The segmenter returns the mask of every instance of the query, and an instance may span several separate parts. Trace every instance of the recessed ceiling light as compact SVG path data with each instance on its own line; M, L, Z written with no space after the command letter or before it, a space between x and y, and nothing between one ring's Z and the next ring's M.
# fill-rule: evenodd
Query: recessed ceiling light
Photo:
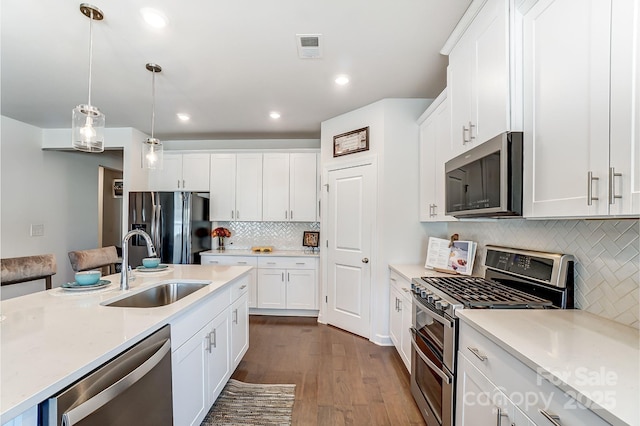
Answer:
M140 12L146 23L155 28L162 28L166 26L168 22L168 18L161 11L151 8L141 8Z
M346 75L340 75L335 79L335 83L339 85L346 85L348 82L349 84L349 77Z
M178 118L179 119L185 122L190 120L190 115L189 115L185 113L178 113L176 114Z
M281 116L281 114L277 112L274 111L269 114L272 119L279 119Z

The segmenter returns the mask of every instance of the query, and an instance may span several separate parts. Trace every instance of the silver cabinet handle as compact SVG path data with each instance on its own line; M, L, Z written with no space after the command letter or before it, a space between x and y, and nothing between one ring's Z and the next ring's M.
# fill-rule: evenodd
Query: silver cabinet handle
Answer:
M402 311L402 300L400 299L396 299L399 301L397 303L398 307L397 309L399 313L400 312Z
M362 259L362 263L369 263L369 259L365 257L365 258Z
M182 182L183 188L186 188L186 183L184 182L186 182L183 178Z
M282 281L284 282L284 272L281 273L282 277Z
M473 129L478 127L470 122L469 123L469 137L470 135L469 142L470 142L477 137L473 135Z
M398 299L399 298L395 297L395 311L398 312Z
M231 217L233 220L234 216L234 210L232 210L231 213Z
M294 219L293 210L291 210L290 213L290 219L292 220Z
M268 265L276 265L276 262L267 262Z
M291 273L287 272L287 282L290 282L290 274Z
M593 181L598 181L600 177L594 177L592 171L588 171L588 177L587 198L587 205L591 206L593 201L596 201L600 199L597 197L593 197Z
M470 130L471 129L467 129L463 124L462 128L462 132L463 144L464 145L471 141L466 139L466 132Z
M552 425L557 426L562 426L560 422L560 416L553 414L549 413L543 409L539 409L540 414L542 414Z
M435 204L433 204L433 217L436 217L437 215L437 205Z
M237 261L237 264L240 265L245 265L248 263L245 261Z
M115 398L133 385L157 366L171 349L171 342L168 338L163 345L152 355L137 368L116 382L93 397L62 415L62 424L70 426L76 424Z
M247 287L246 283L245 285L243 285L238 289L242 290L246 288Z
M212 333L209 333L213 335L213 338L211 340L211 344L215 349L217 346L217 340L216 329L213 329Z
M177 188L180 188L180 180L177 180Z
M615 183L615 178L618 177L622 177L622 173L616 173L614 167L610 167L609 172L609 204L615 204L615 199L621 199L623 195L620 195L616 194Z
M210 354L211 352L211 333L208 333L205 338L207 343L206 349Z
M212 260L214 261L209 261L210 264L217 264L220 262L218 261Z
M391 277L390 276L390 281L396 282L397 280L395 278Z
M288 214L288 212L286 209L285 211L285 219L288 219L288 215L287 217Z
M238 309L235 309L233 312L233 323L238 324Z
M496 426L501 426L502 422L501 421L503 416L509 419L509 415L503 412L501 407L496 407L497 413ZM512 425L515 425L513 422Z
M403 287L402 289L403 291L408 293L409 292L411 291L407 288Z
M486 361L487 359L488 358L484 355L480 354L479 350L477 348L467 347L476 357L482 361Z
M240 214L239 216L239 212L240 211L236 210L236 219L239 219Z
M299 265L306 265L306 262L297 262L294 264Z

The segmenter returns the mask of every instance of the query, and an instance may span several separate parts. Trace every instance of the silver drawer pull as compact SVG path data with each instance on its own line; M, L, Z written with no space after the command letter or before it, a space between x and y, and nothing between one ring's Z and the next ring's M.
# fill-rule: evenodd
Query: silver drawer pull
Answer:
M246 283L245 285L243 285L238 289L242 290L246 288L247 287Z
M390 277L390 280L394 282L398 281L395 279L396 278Z
M276 265L276 262L267 262L268 265Z
M306 265L306 262L296 262L296 265Z
M248 263L245 261L238 261L237 264L240 265L245 265Z
M562 426L560 422L560 416L553 414L549 413L542 409L539 409L540 414L542 414L549 422L555 426Z
M484 355L480 354L479 350L477 348L467 347L476 357L482 361L486 361L487 359L488 358Z
M405 292L409 292L411 291L407 288L402 287L404 288L401 289Z

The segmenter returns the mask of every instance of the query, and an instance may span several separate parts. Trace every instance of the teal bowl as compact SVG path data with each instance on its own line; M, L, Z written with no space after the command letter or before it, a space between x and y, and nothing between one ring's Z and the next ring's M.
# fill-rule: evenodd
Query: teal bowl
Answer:
M75 275L75 282L79 285L90 285L98 283L101 277L101 271L97 270L87 271L77 272Z
M160 259L158 258L145 258L143 259L142 260L143 266L146 268L156 268L158 267L160 263Z

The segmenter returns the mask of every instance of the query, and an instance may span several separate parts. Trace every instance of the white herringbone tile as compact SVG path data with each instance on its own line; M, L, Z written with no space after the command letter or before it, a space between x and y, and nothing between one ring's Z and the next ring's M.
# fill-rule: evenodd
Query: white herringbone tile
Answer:
M461 239L471 239L479 243L476 265L479 265L484 257L485 245L490 244L570 254L575 257L575 299L576 307L637 328L640 328L640 252L639 221L635 219L611 220L563 220L531 221L516 219L488 222L449 222L448 227L448 234L458 233ZM483 273L482 267L478 266L476 273Z

